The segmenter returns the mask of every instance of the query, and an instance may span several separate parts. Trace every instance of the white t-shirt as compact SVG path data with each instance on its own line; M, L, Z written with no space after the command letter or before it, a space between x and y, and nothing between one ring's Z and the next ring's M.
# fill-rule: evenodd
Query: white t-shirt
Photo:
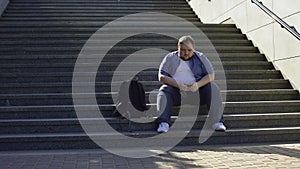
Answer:
M196 81L194 75L191 70L189 66L189 61L184 61L180 59L180 63L174 75L173 74L173 79L179 83L184 83L188 85L191 85L192 84Z

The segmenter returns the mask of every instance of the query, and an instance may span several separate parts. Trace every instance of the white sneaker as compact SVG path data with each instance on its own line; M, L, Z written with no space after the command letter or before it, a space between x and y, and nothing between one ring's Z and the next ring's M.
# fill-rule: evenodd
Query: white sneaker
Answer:
M213 124L215 125L213 126L216 132L217 131L226 131L226 128L222 122L218 122L220 123Z
M169 124L165 122L161 122L163 123L160 123L158 128L157 131L159 133L164 133L168 132L169 128Z

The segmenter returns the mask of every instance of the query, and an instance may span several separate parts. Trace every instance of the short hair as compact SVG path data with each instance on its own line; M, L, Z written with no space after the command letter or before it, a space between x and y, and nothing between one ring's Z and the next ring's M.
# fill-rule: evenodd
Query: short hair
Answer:
M178 45L181 44L186 44L190 43L194 46L192 47L195 47L195 42L193 38L189 35L185 35L185 36L180 37L178 41Z

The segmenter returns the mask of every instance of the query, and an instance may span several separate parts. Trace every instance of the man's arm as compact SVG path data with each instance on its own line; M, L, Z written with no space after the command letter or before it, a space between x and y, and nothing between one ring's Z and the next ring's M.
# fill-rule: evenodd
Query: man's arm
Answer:
M186 85L182 83L178 83L172 78L165 75L160 74L159 77L159 81L165 84L178 88L182 90L187 91L189 90L189 87Z
M198 91L198 89L213 81L214 81L215 77L215 76L214 72L213 74L209 74L203 77L200 81L196 82L191 86L188 88L188 90L194 92Z

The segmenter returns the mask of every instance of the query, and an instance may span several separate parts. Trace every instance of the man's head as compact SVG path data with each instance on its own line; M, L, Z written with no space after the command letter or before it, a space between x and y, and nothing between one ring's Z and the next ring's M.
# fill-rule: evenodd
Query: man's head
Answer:
M178 41L178 51L180 58L184 60L188 60L193 56L194 52L195 41L194 40L191 36L182 36Z

